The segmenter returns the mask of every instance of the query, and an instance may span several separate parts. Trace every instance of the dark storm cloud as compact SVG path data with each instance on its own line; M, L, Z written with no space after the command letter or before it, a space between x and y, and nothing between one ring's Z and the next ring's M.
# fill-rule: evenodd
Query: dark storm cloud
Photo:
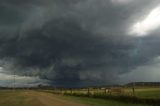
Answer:
M132 20L131 16L134 16L137 11L142 9L147 6L151 6L151 1L147 0L137 1L127 5L120 5L112 3L110 0L67 0L27 0L2 0L0 3L1 12L0 21L0 63L7 73L15 71L17 75L39 76L40 78L49 80L52 85L75 86L99 85L115 83L120 79L117 79L118 75L128 72L137 67L145 64L150 61L160 53L155 46L159 44L158 40L156 42L153 40L159 39L154 37L152 42L149 37L139 38L128 36L125 32L131 24Z

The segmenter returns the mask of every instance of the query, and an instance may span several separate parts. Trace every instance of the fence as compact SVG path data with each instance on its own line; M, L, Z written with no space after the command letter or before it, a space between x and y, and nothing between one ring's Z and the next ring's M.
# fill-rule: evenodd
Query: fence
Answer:
M109 88L89 88L73 89L64 89L60 88L62 89L46 90L49 92L51 92L57 94L70 94L74 95L72 94L77 95L75 94L80 95L84 95L88 96L97 95L107 95L122 96L127 96L125 95L130 96L134 96L135 94L135 90L134 90L131 88L116 87L113 87Z

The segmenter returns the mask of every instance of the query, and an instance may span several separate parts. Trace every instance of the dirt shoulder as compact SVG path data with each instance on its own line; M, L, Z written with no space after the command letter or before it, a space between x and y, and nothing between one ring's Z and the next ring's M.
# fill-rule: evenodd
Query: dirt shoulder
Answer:
M26 94L27 96L32 97L36 100L38 100L42 105L43 106L90 106L88 105L77 103L73 101L69 101L61 99L59 96L51 94L51 93L40 92L32 91L27 91Z

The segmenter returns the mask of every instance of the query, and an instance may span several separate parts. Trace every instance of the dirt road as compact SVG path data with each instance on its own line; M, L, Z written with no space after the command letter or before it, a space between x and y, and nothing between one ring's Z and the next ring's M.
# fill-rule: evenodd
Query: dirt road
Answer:
M27 91L25 92L27 96L34 98L34 100L38 100L42 105L43 106L88 106L88 105L77 103L72 101L68 101L60 98L59 96L51 94L52 93L39 92L31 91Z

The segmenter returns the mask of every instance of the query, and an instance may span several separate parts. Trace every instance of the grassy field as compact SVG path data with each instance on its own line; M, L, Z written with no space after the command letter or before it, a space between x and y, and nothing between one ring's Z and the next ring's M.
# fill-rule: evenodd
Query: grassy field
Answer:
M160 88L137 88L135 91L135 95L140 98L149 98L160 99Z

